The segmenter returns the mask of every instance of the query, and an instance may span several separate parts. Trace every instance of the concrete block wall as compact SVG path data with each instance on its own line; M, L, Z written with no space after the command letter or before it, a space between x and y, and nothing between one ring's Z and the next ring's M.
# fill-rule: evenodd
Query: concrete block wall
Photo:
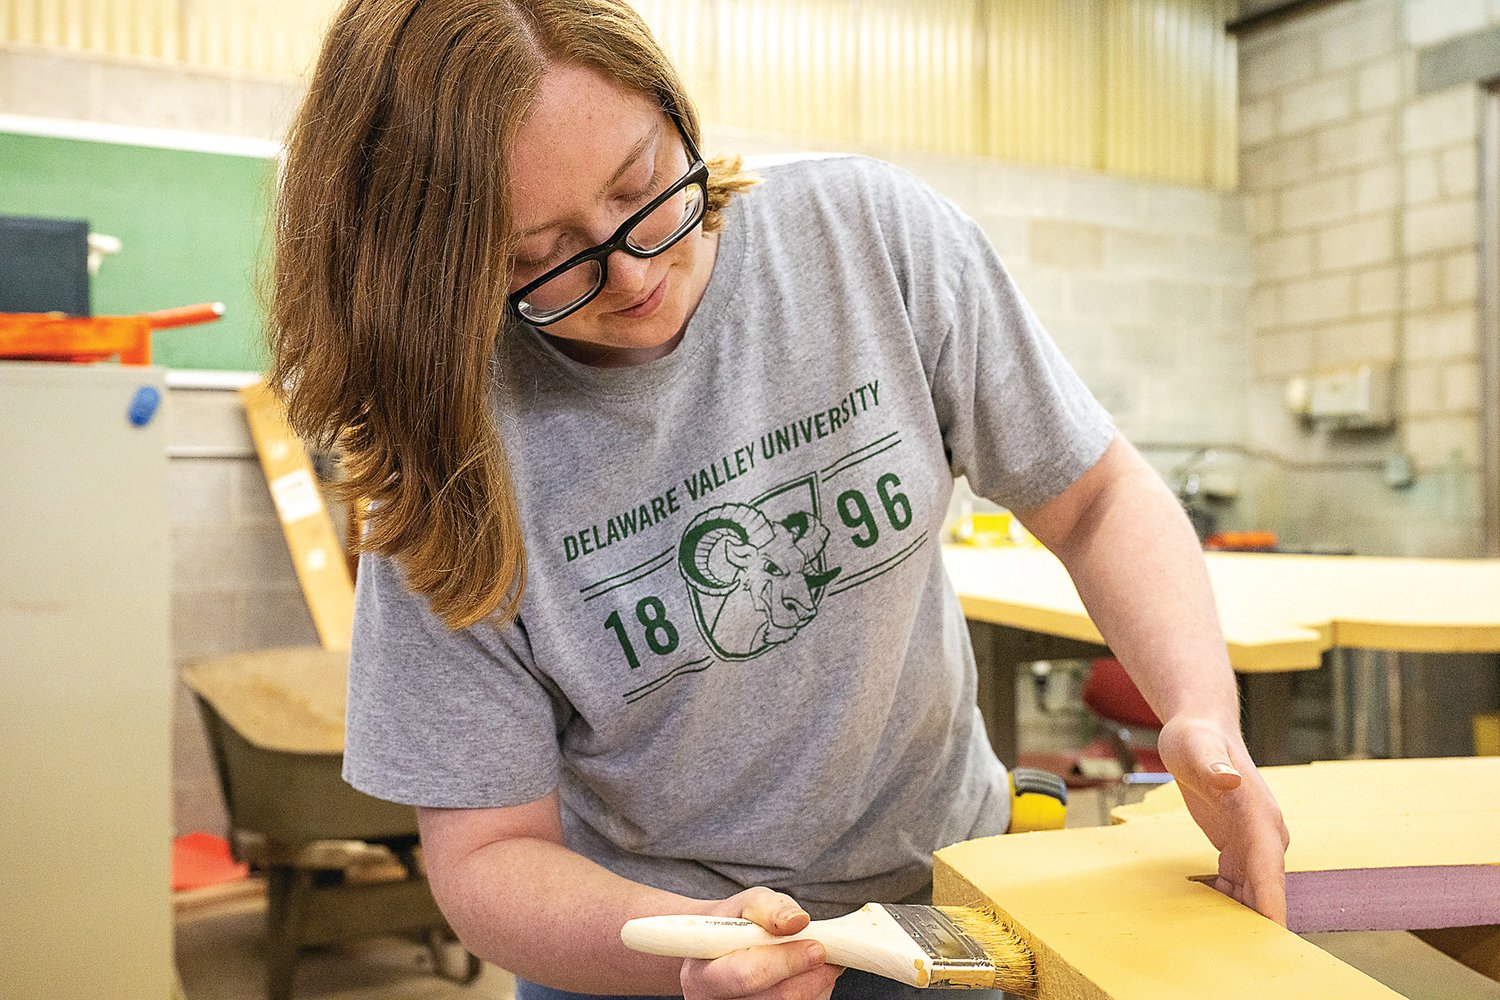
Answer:
M986 158L918 155L876 148L823 147L806 139L711 129L708 148L758 157L810 152L856 152L889 160L930 183L981 223L1022 292L1070 362L1128 435L1165 474L1200 446L1216 445L1226 465L1242 465L1249 424L1245 374L1250 364L1250 341L1246 335L1251 287L1251 246L1245 202L1239 193L1140 181L1117 176L1024 166ZM1224 511L1225 526L1253 522L1252 513L1232 507Z
M123 59L0 42L0 113L261 139L283 135L302 88L283 79L241 72L193 68L175 64Z
M1264 521L1295 541L1349 548L1364 553L1459 556L1478 554L1483 539L1479 508L1478 89L1472 83L1417 97L1414 80L1418 49L1500 20L1500 10L1482 0L1349 0L1321 6L1252 31L1240 38L1242 176L1255 263L1249 313L1253 357L1248 398L1253 465L1249 485ZM1283 387L1290 376L1361 363L1393 366L1397 378L1397 424L1392 432L1333 432L1306 426L1283 405ZM1418 475L1412 488L1385 486L1386 462L1404 455Z
M1289 541L1372 554L1462 556L1480 554L1478 231L1479 88L1467 83L1418 97L1414 83L1418 50L1500 23L1500 6L1486 0L1342 0L1308 9L1240 37L1241 180L1249 212L1255 266L1249 320L1253 365L1249 370L1250 454L1242 502ZM1469 715L1496 704L1500 686L1493 656L1404 655L1406 754L1418 756L1470 754ZM1305 427L1284 408L1283 386L1290 375L1363 362L1395 366L1398 421L1394 432L1334 433ZM1399 453L1417 470L1413 484L1396 490L1386 482L1386 462ZM1381 705L1355 707L1380 719Z

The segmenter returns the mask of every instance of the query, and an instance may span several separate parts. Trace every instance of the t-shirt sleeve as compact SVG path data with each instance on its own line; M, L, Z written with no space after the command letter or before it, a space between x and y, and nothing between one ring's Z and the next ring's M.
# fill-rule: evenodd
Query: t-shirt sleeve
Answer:
M1011 509L1031 508L1060 494L1099 459L1115 434L1111 419L1059 352L1005 269L980 226L954 206L923 185L910 196L919 202L904 218L925 231L911 234L907 245L915 251L908 265L908 307L952 472L967 477L973 491Z
M559 772L558 734L566 707L558 691L534 671L524 626L519 620L500 627L483 624L451 631L429 608L425 599L410 592L395 561L366 553L361 559L356 595L354 634L350 657L343 778L355 788L379 798L420 806L464 808L518 805L541 798L557 787Z

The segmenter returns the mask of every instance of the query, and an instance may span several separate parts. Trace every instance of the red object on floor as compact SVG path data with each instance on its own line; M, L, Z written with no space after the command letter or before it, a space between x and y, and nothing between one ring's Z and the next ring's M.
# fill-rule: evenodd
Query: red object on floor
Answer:
M174 838L172 855L172 891L179 891L199 888L245 879L248 875L248 865L233 860L228 843L224 838L201 832L196 832Z

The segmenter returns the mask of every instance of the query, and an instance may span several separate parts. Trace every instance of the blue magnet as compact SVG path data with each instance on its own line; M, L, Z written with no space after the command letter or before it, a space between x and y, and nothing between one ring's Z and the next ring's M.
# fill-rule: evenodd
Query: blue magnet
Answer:
M136 427L142 427L149 423L155 415L161 403L161 392L153 386L142 386L136 390L128 409L127 415L131 424Z

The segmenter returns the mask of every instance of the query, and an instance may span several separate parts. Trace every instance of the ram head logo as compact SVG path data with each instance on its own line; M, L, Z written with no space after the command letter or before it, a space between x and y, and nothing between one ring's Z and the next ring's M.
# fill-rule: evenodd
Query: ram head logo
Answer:
M825 589L841 570L824 568L823 552L830 532L814 515L800 510L776 522L756 507L744 504L726 504L704 511L689 524L681 539L678 555L679 567L693 593L695 610L703 635L720 656L730 659L747 659L789 640L814 618Z

